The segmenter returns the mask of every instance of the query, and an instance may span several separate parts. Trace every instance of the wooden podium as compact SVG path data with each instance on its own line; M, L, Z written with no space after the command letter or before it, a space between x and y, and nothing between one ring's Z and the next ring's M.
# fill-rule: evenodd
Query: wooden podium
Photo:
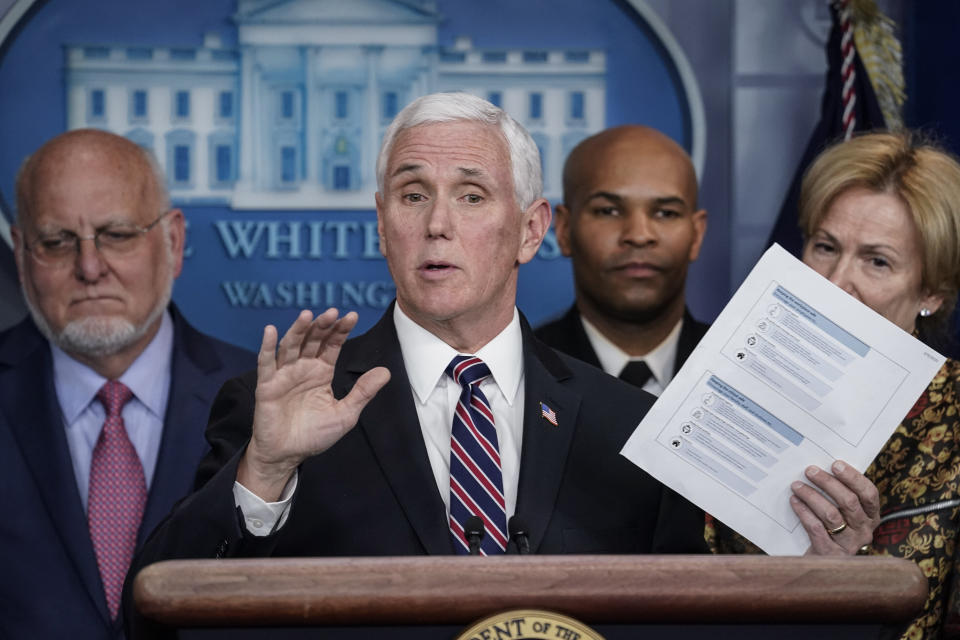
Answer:
M900 559L867 557L811 558L752 556L607 556L573 556L438 557L166 561L147 567L137 576L134 589L136 606L146 617L180 629L233 628L230 637L261 637L254 632L239 636L236 629L274 627L262 637L278 637L278 627L315 627L314 633L290 637L334 637L351 629L376 627L376 637L452 638L478 618L509 609L545 609L565 614L592 626L608 639L620 637L692 638L713 635L708 625L724 625L739 638L789 637L792 628L802 637L869 637L881 624L903 622L917 614L927 595L927 582L914 563Z

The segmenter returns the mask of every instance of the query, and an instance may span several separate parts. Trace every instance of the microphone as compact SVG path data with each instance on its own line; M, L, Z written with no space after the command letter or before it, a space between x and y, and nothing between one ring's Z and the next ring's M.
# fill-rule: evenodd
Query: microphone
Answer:
M469 546L469 555L480 555L480 545L485 533L483 522L479 516L473 515L466 519L464 526L464 534Z
M526 523L521 517L515 515L510 518L508 525L509 536L516 546L520 555L530 554L529 535L529 528Z

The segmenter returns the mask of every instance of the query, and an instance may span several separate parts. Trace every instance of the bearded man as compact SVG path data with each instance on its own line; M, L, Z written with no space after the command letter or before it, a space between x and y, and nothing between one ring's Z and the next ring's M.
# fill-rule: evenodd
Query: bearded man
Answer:
M0 504L10 511L0 526L0 561L7 575L0 585L0 638L115 638L123 636L118 613L122 582L135 549L173 504L192 489L194 470L207 448L203 435L210 404L222 382L253 365L254 354L203 335L191 327L170 301L173 283L182 270L185 224L183 212L170 206L164 179L150 153L124 138L98 130L74 130L50 140L24 162L16 181L17 221L11 232L19 278L30 316L0 336Z

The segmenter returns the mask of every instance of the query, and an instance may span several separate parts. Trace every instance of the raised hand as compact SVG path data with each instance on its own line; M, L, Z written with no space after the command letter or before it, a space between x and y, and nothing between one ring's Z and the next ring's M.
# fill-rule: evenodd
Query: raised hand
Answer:
M277 345L277 329L271 325L265 327L258 359L256 399L251 440L238 468L237 481L268 503L277 500L293 472L304 459L325 451L355 425L363 408L388 381L391 375L385 367L378 367L364 373L345 397L337 401L331 386L340 349L359 318L353 311L340 318L336 309L330 308L314 319L310 311L303 310Z
M833 475L813 465L806 470L808 480L822 490L830 499L803 482L793 482L792 489L791 505L807 532L811 542L808 554L823 555L851 555L872 541L874 530L880 523L878 490L872 482L853 467L841 461L835 461L831 467Z

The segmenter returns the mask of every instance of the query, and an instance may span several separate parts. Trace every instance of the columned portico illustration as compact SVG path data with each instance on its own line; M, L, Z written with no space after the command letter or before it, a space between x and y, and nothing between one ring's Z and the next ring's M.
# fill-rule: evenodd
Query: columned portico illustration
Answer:
M223 46L221 36L210 33L197 48L154 46L127 47L100 43L67 45L67 105L69 128L95 126L120 133L152 149L171 179L171 195L177 203L224 203L235 209L371 209L376 184L374 166L382 135L393 116L411 100L434 91L468 91L502 106L533 132L543 155L547 197L558 197L563 156L580 139L606 126L606 53L600 50L524 49L480 49L469 34L458 36L450 47L439 44L438 29L442 18L433 2L389 0L238 0L234 17L236 46Z

